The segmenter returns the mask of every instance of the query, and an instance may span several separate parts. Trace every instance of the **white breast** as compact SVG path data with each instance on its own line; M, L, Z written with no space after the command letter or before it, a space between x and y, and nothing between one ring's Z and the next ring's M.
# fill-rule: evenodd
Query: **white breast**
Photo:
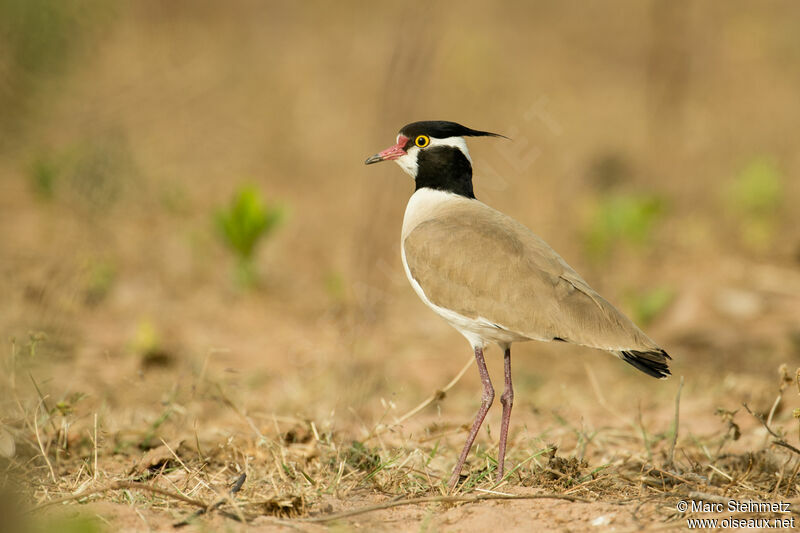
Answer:
M483 317L471 318L439 306L431 302L426 295L424 289L412 276L407 262L404 243L407 236L422 222L436 216L437 212L447 209L448 204L455 202L472 202L476 201L448 192L424 188L415 192L409 200L405 213L401 237L401 256L405 272L413 289L424 303L443 318L469 341L473 348L484 347L491 342L499 344L503 349L511 343L530 339L498 327ZM457 249L451 253L460 253Z

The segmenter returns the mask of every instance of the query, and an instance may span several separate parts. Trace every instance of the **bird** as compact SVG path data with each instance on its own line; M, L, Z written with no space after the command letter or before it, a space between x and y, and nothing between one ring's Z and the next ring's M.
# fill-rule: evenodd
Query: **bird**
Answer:
M669 355L626 316L600 295L542 239L518 221L476 199L473 187L472 162L465 137L505 137L499 134L471 129L453 121L414 121L401 128L394 145L366 159L365 165L392 160L414 179L415 189L406 206L401 233L401 257L405 273L413 289L422 301L465 337L471 345L482 384L481 403L448 484L451 491L457 487L463 467L478 432L496 395L485 362L484 351L490 344L498 344L504 355L504 390L500 398L502 413L496 472L496 482L502 481L510 418L514 397L511 373L511 343L533 340L565 342L610 352L642 372L656 378L666 378L671 374L668 365Z

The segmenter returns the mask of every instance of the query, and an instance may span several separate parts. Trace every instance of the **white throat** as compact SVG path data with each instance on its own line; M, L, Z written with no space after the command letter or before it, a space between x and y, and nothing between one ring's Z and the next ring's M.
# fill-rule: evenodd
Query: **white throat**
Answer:
M455 136L446 138L430 138L430 142L424 149L414 146L408 149L407 154L400 157L394 160L405 172L415 179L418 172L418 157L420 152L437 146L445 146L459 149L471 164L472 162L465 139L462 137Z

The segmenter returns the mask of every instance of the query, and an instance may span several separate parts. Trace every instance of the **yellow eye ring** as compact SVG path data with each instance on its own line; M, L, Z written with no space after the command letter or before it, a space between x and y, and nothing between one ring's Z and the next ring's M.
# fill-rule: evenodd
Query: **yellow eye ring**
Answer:
M424 135L420 135L415 138L415 145L420 148L423 148L427 146L430 142L430 140L428 136Z

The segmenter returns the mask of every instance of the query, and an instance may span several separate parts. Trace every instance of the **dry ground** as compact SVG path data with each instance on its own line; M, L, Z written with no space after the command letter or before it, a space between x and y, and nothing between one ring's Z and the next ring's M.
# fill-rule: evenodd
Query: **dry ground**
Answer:
M689 517L800 518L800 426L795 415L800 407L800 218L800 153L796 148L800 70L796 4L641 2L363 5L353 10L316 3L163 4L143 1L106 11L87 0L73 4L99 13L68 29L81 35L57 73L18 74L0 90L4 113L0 181L0 529L51 531L373 531L597 530L684 529ZM363 159L392 142L396 128L420 118L445 118L510 135L512 143L472 142L478 197L523 221L552 244L598 290L640 320L674 357L672 380L655 381L603 353L571 346L534 343L515 346L513 360L516 393L506 479L493 483L500 406L491 410L455 496L443 490L479 401L479 382L473 366L451 385L471 356L467 343L419 302L402 274L397 244L402 211L413 186L395 166L363 167ZM289 212L280 230L258 250L259 285L243 289L233 281L233 260L214 232L213 215L241 183L252 183ZM610 198L639 198L657 196L661 210L641 239L590 240L605 228L596 215ZM681 513L679 500L725 502L729 499L791 502L789 513ZM748 168L761 169L744 196L768 197L749 211L737 204L737 184ZM501 357L493 347L488 361L491 376L502 376ZM664 288L665 301L649 306L652 288ZM42 163L55 168L52 184L42 183ZM13 73L11 55L0 55L0 72Z

